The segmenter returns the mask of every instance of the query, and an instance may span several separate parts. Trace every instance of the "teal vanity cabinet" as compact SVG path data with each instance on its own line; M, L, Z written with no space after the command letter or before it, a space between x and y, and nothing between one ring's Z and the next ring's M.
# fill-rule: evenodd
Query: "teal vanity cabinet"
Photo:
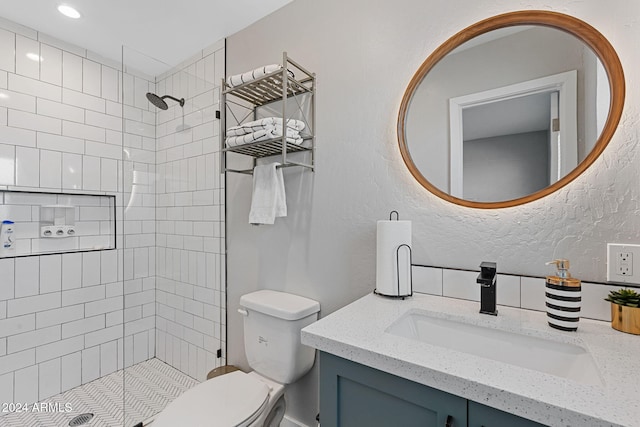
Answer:
M322 427L408 427L412 426L429 427L467 427L467 400L462 398L326 353L320 352L320 421Z
M544 425L528 420L522 418L515 415L492 408L472 401L468 401L468 427L544 427Z
M515 416L424 385L320 351L320 420L322 427L508 427L539 427L543 425Z

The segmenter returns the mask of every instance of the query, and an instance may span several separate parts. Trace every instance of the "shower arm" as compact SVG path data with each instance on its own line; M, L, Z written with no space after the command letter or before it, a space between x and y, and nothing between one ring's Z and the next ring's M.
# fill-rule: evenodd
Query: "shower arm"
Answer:
M181 107L183 107L185 103L185 99L184 98L178 99L170 95L165 95L160 98L163 99L168 98L174 101L179 103Z

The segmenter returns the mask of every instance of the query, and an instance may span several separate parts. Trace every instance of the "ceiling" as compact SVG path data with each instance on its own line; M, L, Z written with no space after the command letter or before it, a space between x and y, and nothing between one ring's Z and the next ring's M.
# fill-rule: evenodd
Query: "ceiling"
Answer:
M90 50L104 57L120 62L122 57L122 46L126 46L131 52L136 51L156 60L154 66L147 63L145 72L156 75L161 71L160 63L168 64L165 70L192 56L200 50L244 28L293 0L91 0L0 0L0 16L61 40ZM57 11L57 6L62 3L74 6L83 16L76 20L65 17Z
M463 135L464 141L531 132L546 131L550 130L551 114L551 91L544 92L515 97L508 99L485 103L481 105L463 109Z

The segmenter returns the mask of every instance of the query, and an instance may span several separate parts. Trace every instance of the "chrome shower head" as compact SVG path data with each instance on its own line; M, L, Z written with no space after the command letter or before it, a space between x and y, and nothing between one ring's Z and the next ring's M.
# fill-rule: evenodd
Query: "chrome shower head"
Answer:
M163 110L167 110L168 106L164 99L167 98L171 99L179 103L182 108L185 102L184 98L178 99L174 97L169 95L165 95L161 97L153 93L148 92L146 95L147 99L156 107Z

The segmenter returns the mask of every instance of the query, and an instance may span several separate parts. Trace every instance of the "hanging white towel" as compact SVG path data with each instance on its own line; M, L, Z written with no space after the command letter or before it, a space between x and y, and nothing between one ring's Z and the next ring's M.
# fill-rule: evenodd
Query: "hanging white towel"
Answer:
M271 163L269 164L256 166L253 171L253 188L252 201L249 219L249 224L273 224L276 217L285 217L287 214L285 191L282 169L277 167L280 163Z

